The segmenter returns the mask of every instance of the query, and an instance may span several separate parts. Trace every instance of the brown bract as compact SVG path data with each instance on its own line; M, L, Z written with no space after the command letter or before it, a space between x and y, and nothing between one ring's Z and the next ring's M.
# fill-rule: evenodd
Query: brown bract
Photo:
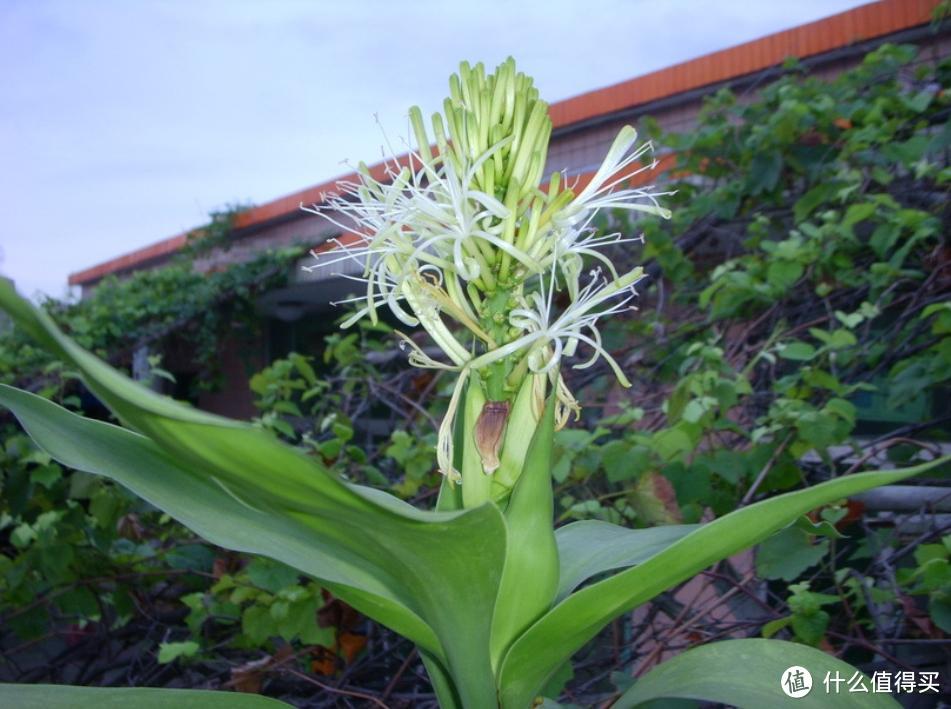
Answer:
M476 446L482 461L483 469L486 474L492 474L500 465L499 454L510 410L510 404L506 401L486 401L476 423L474 434Z

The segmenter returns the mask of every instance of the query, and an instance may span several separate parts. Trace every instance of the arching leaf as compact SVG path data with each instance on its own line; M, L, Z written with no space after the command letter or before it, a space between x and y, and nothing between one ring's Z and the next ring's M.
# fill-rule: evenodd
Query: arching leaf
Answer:
M222 488L247 508L303 524L320 540L326 553L340 559L357 559L398 603L430 627L441 647L432 648L455 680L461 701L476 706L495 703L494 679L488 653L490 628L485 619L492 617L505 551L505 523L494 504L455 513L424 513L394 499L381 505L384 493L371 494L344 484L315 461L251 425L200 412L137 385L115 369L85 351L62 334L48 316L17 296L9 283L0 283L0 305L10 313L16 323L80 372L86 385L127 425L142 433L165 455L181 467ZM369 602L381 595L363 598L365 610Z
M760 709L764 707L818 709L896 709L900 706L889 694L873 692L870 680L849 664L811 647L779 640L741 639L712 643L691 649L658 666L641 678L613 705L613 709L634 709L657 699L689 699L738 707L742 709ZM783 690L783 682L793 682L786 671L793 666L804 668L811 676L810 689L804 696L788 696ZM843 681L837 684L831 681L827 692L824 681L827 675ZM799 676L801 685L787 684L790 689L806 686L804 676ZM856 689L864 685L865 691L849 691L850 686Z
M78 687L62 685L34 685L0 684L0 706L22 709L74 709L78 707L96 707L100 709L125 709L130 706L139 709L167 709L171 706L180 709L286 709L292 705L258 695L235 692L171 689Z
M688 579L708 566L755 544L817 507L862 491L901 480L926 471L948 461L947 457L905 469L848 475L806 489L784 494L738 510L702 526L636 566L585 588L567 598L530 628L513 644L504 661L499 679L504 707L513 709L526 706L554 672L613 618L647 601L667 589Z
M557 600L561 601L585 581L601 573L636 565L659 552L687 534L697 529L699 525L667 525L641 529L631 529L597 520L581 520L564 526L556 530L555 535L558 547L560 570Z

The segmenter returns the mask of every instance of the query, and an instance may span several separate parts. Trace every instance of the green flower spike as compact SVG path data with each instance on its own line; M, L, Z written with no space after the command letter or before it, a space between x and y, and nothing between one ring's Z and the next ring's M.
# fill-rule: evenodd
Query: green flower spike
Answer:
M410 326L421 325L446 357L436 361L405 337L414 366L455 370L459 375L440 434L437 452L440 470L455 482L462 476L453 466L453 423L469 378L476 375L486 403L467 435L473 435L485 475L502 469L507 437L529 440L537 423L545 388L528 374L544 375L557 394L556 420L561 427L578 406L559 373L562 360L586 346L592 354L578 368L590 367L599 357L606 359L623 385L630 386L619 365L603 347L598 329L598 319L627 309L643 273L640 268L620 275L604 249L630 240L618 234L598 236L590 223L600 208L621 208L670 217L657 203L658 192L625 186L632 176L653 167L650 143L636 147L636 132L629 125L621 130L599 170L577 195L558 171L550 174L546 190L540 190L552 127L547 107L528 77L517 71L511 58L486 77L483 66L464 63L450 81L451 96L431 121L433 147L419 108L412 108L409 117L418 147L405 158L388 161L385 180L378 180L361 164L357 181L341 183L341 191L313 210L359 238L357 243L342 244L331 258L356 260L362 265L366 294L357 299L361 307L348 324L363 316L375 317L385 303L399 320ZM518 422L508 421L521 388L535 392L535 406L521 408ZM570 303L560 311L553 305L563 292ZM503 494L515 480L503 471ZM592 264L586 283L581 282L585 261Z

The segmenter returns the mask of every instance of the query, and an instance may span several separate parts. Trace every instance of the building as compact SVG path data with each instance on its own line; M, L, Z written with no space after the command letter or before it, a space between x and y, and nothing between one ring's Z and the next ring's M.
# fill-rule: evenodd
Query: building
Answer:
M554 125L547 166L583 180L599 163L620 127L649 115L666 131L689 132L705 97L728 85L736 92L752 92L781 73L784 60L794 55L815 73L833 75L857 63L868 51L885 42L919 44L925 57L946 56L951 48L948 30L936 32L930 22L938 0L883 0L707 55L553 104L550 110ZM327 310L329 301L345 289L338 266L306 272L296 269L287 287L268 294L261 302L262 313L271 320L269 342L225 349L224 375L237 386L228 386L200 403L208 408L238 414L250 411L250 402L243 386L248 374L273 355L280 355L315 328L325 327L329 319L302 317ZM242 212L236 219L229 249L214 251L198 260L196 267L204 270L247 258L264 249L299 244L316 247L340 233L326 221L300 210L300 204L320 203L322 194L332 190L343 176ZM88 294L105 275L125 275L135 270L160 267L185 245L187 234L175 236L71 275L68 281ZM382 164L372 168L381 174Z

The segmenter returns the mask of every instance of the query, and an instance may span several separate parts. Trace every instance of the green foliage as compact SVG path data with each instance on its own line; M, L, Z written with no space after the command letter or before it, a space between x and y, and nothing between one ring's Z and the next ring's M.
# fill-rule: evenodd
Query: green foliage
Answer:
M897 580L909 595L927 597L929 616L936 626L946 633L951 633L951 535L947 535L942 538L941 543L918 546L914 552L915 567L898 570Z
M943 459L902 470L851 475L749 506L690 532L639 564L582 589L555 604L558 576L550 481L554 420L553 396L529 446L530 456L504 510L493 503L454 512L423 512L383 492L346 484L319 462L252 425L205 414L144 389L69 341L45 315L0 285L0 300L18 324L81 372L84 382L121 418L142 434L76 415L40 397L0 384L0 398L43 449L64 464L116 480L171 514L210 541L235 549L259 552L315 577L342 599L409 638L421 648L443 705L522 707L531 702L568 659L609 620L706 567L762 539L817 506L869 488L911 477L947 460ZM259 642L271 633L298 634L315 609L304 588L286 591L292 572L261 562L247 577L268 595L251 594L254 604L242 612L242 632ZM525 583L541 581L530 594ZM247 599L230 597L235 606Z
M884 46L867 56L859 67L830 80L791 75L763 89L755 102L741 102L725 90L708 102L695 132L660 138L677 149L678 168L696 176L678 184L673 234L662 233L663 224L644 223L648 254L655 256L671 292L672 318L646 307L631 332L663 332L640 357L671 377L669 388L659 391L664 419L647 413L651 433L626 433L606 446L655 458L644 470L658 470L672 482L685 520L693 520L708 505L719 515L753 494L785 489L808 476L831 476L873 436L897 429L948 440L947 420L934 404L947 396L949 362L948 280L942 274L947 219L948 62L909 67L915 48ZM825 639L831 622L841 631L844 617L874 629L875 619L898 600L885 579L873 579L859 560L832 565L826 554L839 543L802 527L789 527L759 546L756 569L762 577L790 582L808 573L829 592L811 591L809 581L789 586L789 615L764 626L768 636L787 626L795 638L813 645ZM695 239L699 234L718 239L721 253L737 245L737 255L721 262ZM683 455L665 462L655 440L683 440ZM941 616L942 591L918 589L929 601ZM610 460L602 455L605 477L612 483ZM923 571L912 568L898 572L903 580ZM597 496L614 495L611 487L596 486Z
M4 441L0 456L0 595L4 623L23 640L34 640L72 628L101 627L119 630L136 615L135 597L155 594L171 578L190 590L209 587L215 550L139 498L101 478L61 467L6 421L0 429ZM132 351L147 344L151 350L148 360L153 387L160 379L174 384L174 377L161 366L163 348L185 347L194 355L191 363L204 375L195 378L201 385L212 386L221 341L237 327L253 328L253 301L258 293L282 284L300 249L262 255L254 260L208 273L195 271L194 261L221 247L230 232L235 211L212 214L212 222L166 267L103 280L87 298L73 304L47 300L41 307L83 345L121 366L131 366ZM23 330L6 328L0 334L0 380L28 387L75 410L93 403L78 384L76 374L50 351L39 350Z
M670 223L650 218L626 224L622 213L603 227L645 233L644 257L654 260L656 290L645 293L637 316L614 323L613 342L636 343L630 359L638 361L632 399L613 394L609 414L638 407L638 418L620 426L589 416L587 431L561 431L556 468L561 518L595 518L637 525L699 520L707 508L720 516L751 496L788 490L808 477L833 477L866 437L900 427L946 440L949 428L935 404L947 395L951 365L951 320L942 225L947 222L948 175L944 155L951 133L947 120L949 63L909 66L916 49L886 45L868 55L858 67L833 79L808 77L799 69L742 101L725 89L709 99L690 134L653 136L676 151L675 173L691 176L671 184L674 217ZM586 374L580 400L607 398L603 378Z
M641 527L721 516L755 498L838 476L866 453L888 447L890 435L947 441L950 427L940 403L949 397L951 318L947 264L949 105L949 61L912 65L915 48L884 46L836 78L810 78L800 68L742 101L725 89L708 101L695 128L685 135L653 135L676 152L674 174L690 176L671 181L673 219L628 221L619 213L602 228L646 235L642 257L652 260L654 288L643 293L638 313L628 320L618 319L604 339L632 363L633 396L607 388L601 373L580 375L579 399L607 401L606 415L588 415L584 429L556 434L556 500L560 519L595 519ZM845 508L822 510L823 530L801 525L784 529L757 549L756 568L789 607L764 630L814 644L857 632L882 634L882 623L921 599L938 629L944 606L940 562L934 563L934 584L917 587L906 579L926 575L917 565L899 569L901 594L880 566L846 552L864 541L837 539ZM906 461L915 447L890 447L886 465ZM902 565L909 561L906 542L893 535L881 544L903 549Z
M876 486L898 481L933 467L932 463L899 471L886 471L846 476L804 489L777 496L737 510L700 527L675 541L639 564L577 591L556 606L518 638L507 655L501 670L500 685L503 689L503 706L519 706L531 699L534 686L543 684L557 668L594 636L608 620L649 600L664 590L686 580L708 566L766 538L806 512L829 502Z
M160 661L187 660L218 644L271 649L279 643L332 645L336 630L315 621L324 597L320 585L415 641L445 706L487 700L480 683L493 676L512 706L527 704L542 685L557 686L571 674L570 656L609 619L748 544L757 543L756 570L785 605L761 631L825 647L846 632L873 632L892 608L921 606L936 628L951 632L949 540L915 546L886 533L855 539L839 500L861 486L848 472L889 435L947 440L947 416L935 404L947 396L951 366L951 303L947 273L949 64L911 65L913 48L884 46L835 80L810 78L799 68L746 101L724 90L708 101L696 129L683 136L656 136L676 151L675 216L670 225L647 219L620 228L644 234L653 277L634 318L613 318L605 337L635 381L629 398L595 368L572 375L579 400L603 402L577 427L556 432L550 445L554 516L567 524L555 532L560 568L554 589L536 589L555 604L550 610L508 589L500 616L487 581L518 573L499 561L536 548L492 537L501 526L547 544L531 523L516 524L486 510L464 543L419 532L410 552L392 547L422 518L393 497L349 483L367 484L418 500L434 487L434 426L417 426L431 392L444 393L445 382L426 374L391 388L382 380L389 328L381 324L330 335L314 358L296 352L272 363L250 381L260 413L250 429L146 400L57 339L59 361L15 331L0 339L0 378L25 384L69 408L77 408L76 368L116 412L153 440L127 435L6 394L9 405L57 419L62 439L43 446L129 487L200 534L199 540L149 505L100 477L69 471L19 433L6 437L0 527L7 541L0 556L0 595L16 612L4 618L24 637L36 637L57 622L123 624L135 612L129 595L155 572L182 574L188 633L158 647ZM123 365L134 347L186 339L202 366L212 368L224 327L247 307L254 292L279 282L290 254L202 277L180 265L102 285L88 302L44 307L79 343ZM687 686L690 676L709 676L711 659L698 649L646 676L619 705ZM380 441L360 431L372 404L388 397L407 411ZM271 557L211 574L222 552L204 541ZM889 546L903 550L892 579L870 562ZM914 461L914 446L893 446L887 465ZM131 467L144 456L166 475L160 482ZM103 445L91 452L68 438L78 429ZM750 502L818 481L825 484L755 505ZM442 573L455 574L452 594L430 584ZM209 518L183 503L184 491L214 513ZM416 586L403 576L409 567L431 574ZM451 607L466 597L480 623ZM736 694L710 694L698 698L739 704ZM221 222L214 223L207 243L220 245ZM272 443L275 436L295 447L294 457ZM815 522L800 514L825 503ZM899 477L881 471L867 485ZM485 641L486 654L461 645ZM487 639L486 618L501 619ZM195 472L213 471L217 486Z
M787 599L787 603L791 612L789 616L765 624L762 633L765 638L771 637L782 628L790 627L796 639L806 644L816 646L823 638L829 624L830 615L823 607L838 603L842 600L836 595L811 592L808 581L788 586L791 593Z
M184 642L165 642L160 645L158 655L158 662L161 664L168 664L180 659L195 657L199 649L199 644L193 641L186 641Z
M416 497L422 487L432 488L437 482L432 453L435 445L435 431L429 430L423 434L400 427L391 433L388 441L374 441L367 447L355 443L355 427L347 411L361 412L352 402L364 407L373 387L379 385L384 376L380 368L363 355L357 356L355 341L369 352L381 352L384 346L381 336L390 330L384 326L360 322L360 333L332 334L326 337L321 371L318 375L314 358L291 352L286 358L276 360L250 378L250 388L256 394L255 405L261 412L255 423L320 459L334 471L352 480L387 489L404 498ZM404 415L404 424L411 419Z
M392 487L393 492L404 498L413 497L424 483L428 483L430 487L434 484L436 474L432 452L436 443L436 437L434 432L421 437L412 435L405 430L396 430L391 435L389 445L383 449L383 454L394 461L403 475L403 479Z
M813 543L807 533L795 527L790 527L783 530L761 544L757 554L756 565L758 575L766 579L782 579L789 581L796 579L805 571L820 561L828 553L828 540L823 540Z
M174 576L175 550L171 541L183 533L164 522L160 513L127 492L98 478L64 469L21 434L8 436L2 453L3 491L0 530L8 540L0 557L0 597L5 608L16 609L5 615L5 623L24 640L37 638L71 623L79 627L95 622L118 629L127 623L134 612L132 597L134 589L151 587L150 575L163 567Z
M308 645L333 646L335 633L332 627L321 627L318 623L318 611L325 604L320 587L311 581L299 582L299 572L284 565L264 558L255 558L245 568L234 574L222 574L210 588L183 596L180 601L189 608L186 623L194 638L207 640L212 633L219 634L222 629L227 632L228 643L236 647L268 647L272 639L280 639L287 643L299 642ZM197 652L199 643L190 640Z
M284 284L291 267L304 251L299 247L260 254L251 260L209 270L196 269L196 260L227 244L234 217L240 210L213 213L209 226L195 231L189 245L162 268L142 270L120 277L110 275L95 285L91 293L75 303L46 300L42 306L80 345L120 366L130 367L133 350L147 345L158 350L172 345L187 349L191 365L196 368L198 386L211 387L215 384L220 343L239 325L252 334L258 321L254 309L255 296ZM22 333L14 330L0 333L0 382L25 384L33 388L45 385L49 394L57 390L60 379L71 376L49 354L40 350Z

